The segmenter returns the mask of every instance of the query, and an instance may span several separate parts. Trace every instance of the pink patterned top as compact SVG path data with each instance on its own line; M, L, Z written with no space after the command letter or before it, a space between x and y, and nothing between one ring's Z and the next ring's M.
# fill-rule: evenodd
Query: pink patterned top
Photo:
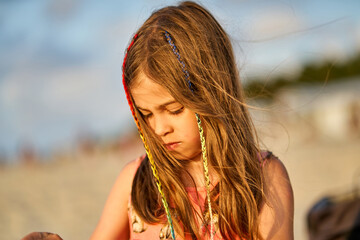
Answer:
M158 240L172 239L170 229L166 222L163 224L148 224L141 219L136 213L133 209L131 202L131 197L130 195L128 206L128 214L130 229L130 240L151 240L160 239ZM196 211L201 213L205 211L206 188L202 187L194 188L196 187L186 187L190 199ZM221 240L223 239L218 228L217 222L218 216L214 213L215 225L215 229L216 233L214 237L215 240ZM258 155L261 160L262 167L267 159L270 152L262 152ZM205 234L210 231L210 226L206 226L208 230L201 226L200 228L206 237L202 239L210 239L209 234ZM192 240L190 234L185 234L185 239L181 238L181 236L176 236L176 240ZM145 155L136 160L139 166L141 162L145 157ZM210 188L214 188L217 183L216 183ZM236 238L236 240L240 240L240 238ZM206 219L206 213L205 216Z

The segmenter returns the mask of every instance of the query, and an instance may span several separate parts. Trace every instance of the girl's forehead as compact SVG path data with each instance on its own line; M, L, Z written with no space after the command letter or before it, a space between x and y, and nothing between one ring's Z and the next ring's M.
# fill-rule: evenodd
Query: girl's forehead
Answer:
M148 77L145 74L141 73L136 79L132 87L131 88L131 92L132 94L137 93L148 93L148 94L152 93L160 95L167 95L166 93L170 94L169 93L165 88Z
M146 107L161 105L167 102L175 100L171 94L169 93L167 89L160 85L155 82L143 74L136 80L136 84L133 85L130 90L133 98L137 106Z

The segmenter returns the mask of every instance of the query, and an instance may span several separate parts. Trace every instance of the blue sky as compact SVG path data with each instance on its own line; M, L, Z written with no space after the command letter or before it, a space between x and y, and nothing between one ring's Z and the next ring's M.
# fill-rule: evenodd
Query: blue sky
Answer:
M0 153L13 157L20 143L29 142L39 151L50 151L59 147L71 148L79 132L89 132L101 137L112 135L134 126L125 99L121 83L121 66L124 50L131 36L152 11L166 5L173 4L178 1L153 1L149 0L135 1L103 0L105 1L85 0L21 0L16 1L0 1ZM360 1L356 0L283 0L275 1L271 0L257 1L214 0L200 2L211 11L231 36L243 80L258 75L268 76L285 74L296 75L304 62L328 60L341 61L355 53L360 51Z

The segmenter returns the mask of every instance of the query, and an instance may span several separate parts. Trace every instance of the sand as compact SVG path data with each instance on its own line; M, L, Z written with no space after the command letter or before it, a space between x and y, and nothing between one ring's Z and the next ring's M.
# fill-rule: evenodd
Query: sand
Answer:
M0 239L8 240L19 239L28 233L34 231L45 231L57 233L64 239L88 239L95 227L99 218L107 196L119 172L127 161L138 156L143 150L136 147L131 153L123 154L116 152L101 152L77 154L42 164L4 166L0 168ZM285 131L280 129L272 128L270 135L268 130L262 132L262 138L266 144L284 163L288 170L291 180L295 195L295 239L303 240L307 239L306 235L305 220L306 212L315 201L325 194L346 192L354 185L353 178L360 168L360 138L337 139L317 138L298 130Z

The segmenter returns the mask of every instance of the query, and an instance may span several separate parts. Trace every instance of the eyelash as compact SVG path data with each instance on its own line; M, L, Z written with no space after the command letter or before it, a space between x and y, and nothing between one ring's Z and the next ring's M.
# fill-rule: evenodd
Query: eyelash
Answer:
M170 114L175 115L177 115L183 112L184 108L185 107L181 107L181 108L177 110L172 112L170 110Z
M148 114L146 115L142 114L143 118L145 119L149 118L152 114Z
M181 108L175 111L170 111L168 112L172 115L177 115L183 112L184 108L185 107L181 107ZM152 116L152 113L146 115L144 114L142 114L144 119L146 119Z

